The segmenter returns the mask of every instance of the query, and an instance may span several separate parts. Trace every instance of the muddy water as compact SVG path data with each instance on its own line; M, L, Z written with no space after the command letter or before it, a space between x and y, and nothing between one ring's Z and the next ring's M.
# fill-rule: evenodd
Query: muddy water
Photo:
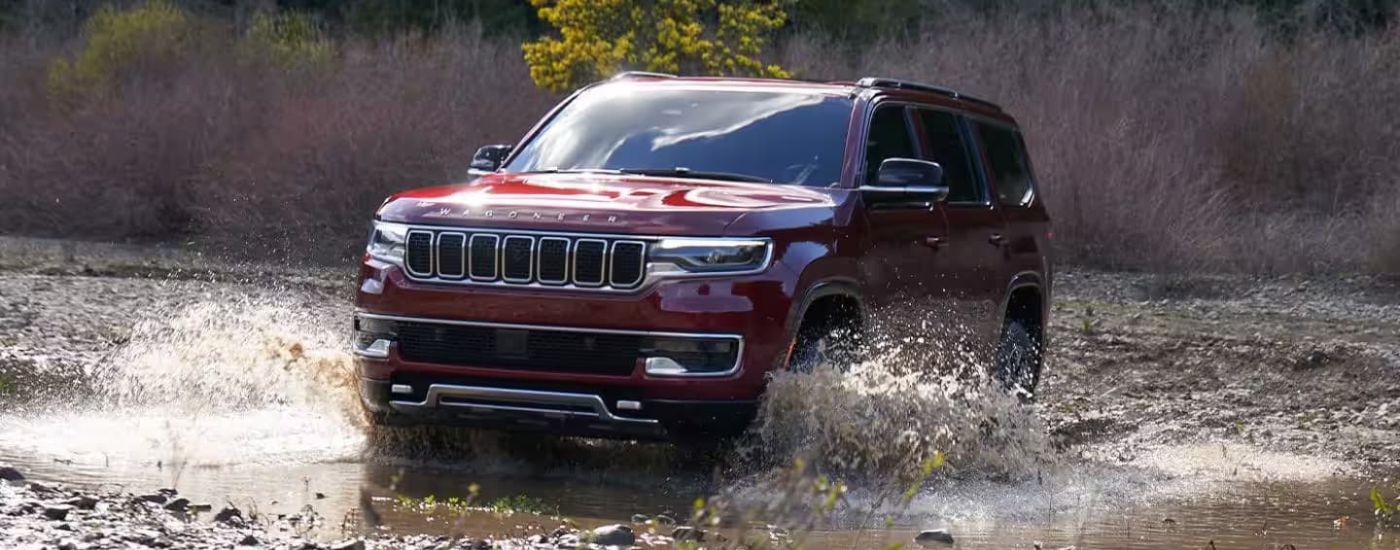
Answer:
M273 299L189 304L138 326L129 341L90 369L100 393L69 402L38 403L0 416L0 463L11 463L38 479L146 491L173 486L197 502L228 503L268 516L313 511L319 518L309 532L326 538L374 532L517 536L554 527L563 516L585 525L626 521L634 514L685 516L695 498L721 494L743 508L758 509L779 496L768 482L781 465L722 468L687 460L669 446L433 433L386 438L365 429L355 411L341 322ZM1210 444L1156 449L1140 457L1099 456L1094 449L1054 449L1031 408L1013 406L958 379L910 378L897 355L847 369L777 380L757 441L782 462L800 456L853 479L849 492L813 532L795 535L807 547L879 548L910 540L920 528L946 527L964 548L1064 546L1125 548L1240 547L1397 547L1394 532L1376 531L1365 493L1390 479L1324 459L1272 454L1244 446ZM949 464L903 504L888 485L934 455L940 451ZM480 507L519 496L529 497L525 508L546 512L510 514L442 505L454 497ZM902 342L905 352L923 353L917 342Z

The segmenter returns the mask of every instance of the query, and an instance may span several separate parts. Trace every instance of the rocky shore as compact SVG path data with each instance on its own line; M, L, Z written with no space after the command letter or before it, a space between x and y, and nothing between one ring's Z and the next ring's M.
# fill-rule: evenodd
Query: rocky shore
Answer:
M692 540L703 539L703 531L690 527L675 527L671 536L635 532L631 526L616 523L586 530L564 524L549 532L524 537L503 539L413 535L330 538L307 535L310 525L317 521L314 510L302 514L267 517L226 504L217 506L189 500L173 489L158 489L149 493L86 490L27 480L23 473L12 467L0 466L0 547L15 550L93 550L113 548L201 549L260 548L295 550L397 550L574 549L670 546L677 538Z

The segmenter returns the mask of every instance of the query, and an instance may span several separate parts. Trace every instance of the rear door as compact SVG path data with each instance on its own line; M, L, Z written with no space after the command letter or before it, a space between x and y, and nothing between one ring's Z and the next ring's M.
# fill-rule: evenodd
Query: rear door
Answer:
M939 206L947 223L947 241L939 253L938 269L948 288L948 296L957 314L957 322L963 330L960 334L973 349L987 350L999 331L1000 305L1007 281L1006 226L1002 213L993 199L970 122L958 113L934 107L920 107L917 111L924 158L938 163L944 168L945 180L950 189L948 199Z
M992 185L994 201L1006 220L1006 240L1007 270L1006 281L1035 282L1042 285L1042 290L1048 290L1049 281L1041 279L1040 274L1048 274L1047 260L1049 228L1048 216L1039 197L1031 163L1021 133L1015 127L995 122L977 121L975 125L984 149Z

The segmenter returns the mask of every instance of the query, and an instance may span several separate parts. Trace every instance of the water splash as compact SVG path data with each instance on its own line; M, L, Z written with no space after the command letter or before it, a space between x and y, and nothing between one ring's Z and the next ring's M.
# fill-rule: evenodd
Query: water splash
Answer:
M808 372L777 372L771 377L754 430L764 449L780 457L801 458L837 475L904 481L920 475L921 466L941 454L947 461L941 473L1016 479L1033 475L1056 458L1046 428L1033 409L1001 389L990 379L987 354L975 352L976 346L958 338L940 338L915 335L935 333L966 334L970 331L945 328L921 320L913 322L885 322L867 333L883 335L868 345L867 359L851 364L822 363Z
M347 349L343 318L307 308L291 299L258 299L243 297L230 300L210 300L187 306L169 316L151 319L137 324L129 341L108 359L93 368L115 407L168 407L188 412L245 410L272 407L339 410L352 418L357 417L353 364Z
M8 448L26 448L55 460L135 466L157 465L162 468L209 467L225 465L312 462L353 458L363 447L362 420L355 394L353 364L345 350L344 314L308 306L289 295L215 295L147 318L133 328L130 338L105 358L87 367L87 376L97 395L75 394L73 402L54 402L47 411L0 418L0 444Z

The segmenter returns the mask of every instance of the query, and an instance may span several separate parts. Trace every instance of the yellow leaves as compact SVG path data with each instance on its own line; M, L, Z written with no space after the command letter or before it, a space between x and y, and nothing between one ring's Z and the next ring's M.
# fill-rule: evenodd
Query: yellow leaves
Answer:
M323 65L331 59L334 53L333 43L325 37L310 16L301 13L286 12L273 15L262 13L256 15L242 47L247 55L261 57L284 69L316 67Z
M728 2L713 0L530 0L542 20L559 30L559 37L546 37L523 45L522 49L532 77L538 86L557 92L566 91L627 68L712 75L787 77L788 73L776 64L765 65L760 58L768 41L767 36L786 22L786 14L777 0L743 0ZM714 28L706 29L706 22L714 22Z
M59 57L48 66L48 85L55 99L65 101L106 93L125 75L150 67L162 67L185 57L200 47L209 47L208 25L166 0L150 0L127 9L118 9L108 5L101 8L84 25L85 45L70 59ZM321 66L335 54L334 43L324 35L308 15L293 13L281 13L276 15L260 14L255 16L248 32L236 46L245 59L265 60L283 68L312 67Z
M122 70L130 65L168 60L178 55L185 46L192 31L191 21L184 12L165 0L151 0L139 6L125 10L118 10L109 5L104 6L85 23L86 46L72 60L58 59L49 65L48 78L51 92L62 97L70 97L75 94L105 89Z

